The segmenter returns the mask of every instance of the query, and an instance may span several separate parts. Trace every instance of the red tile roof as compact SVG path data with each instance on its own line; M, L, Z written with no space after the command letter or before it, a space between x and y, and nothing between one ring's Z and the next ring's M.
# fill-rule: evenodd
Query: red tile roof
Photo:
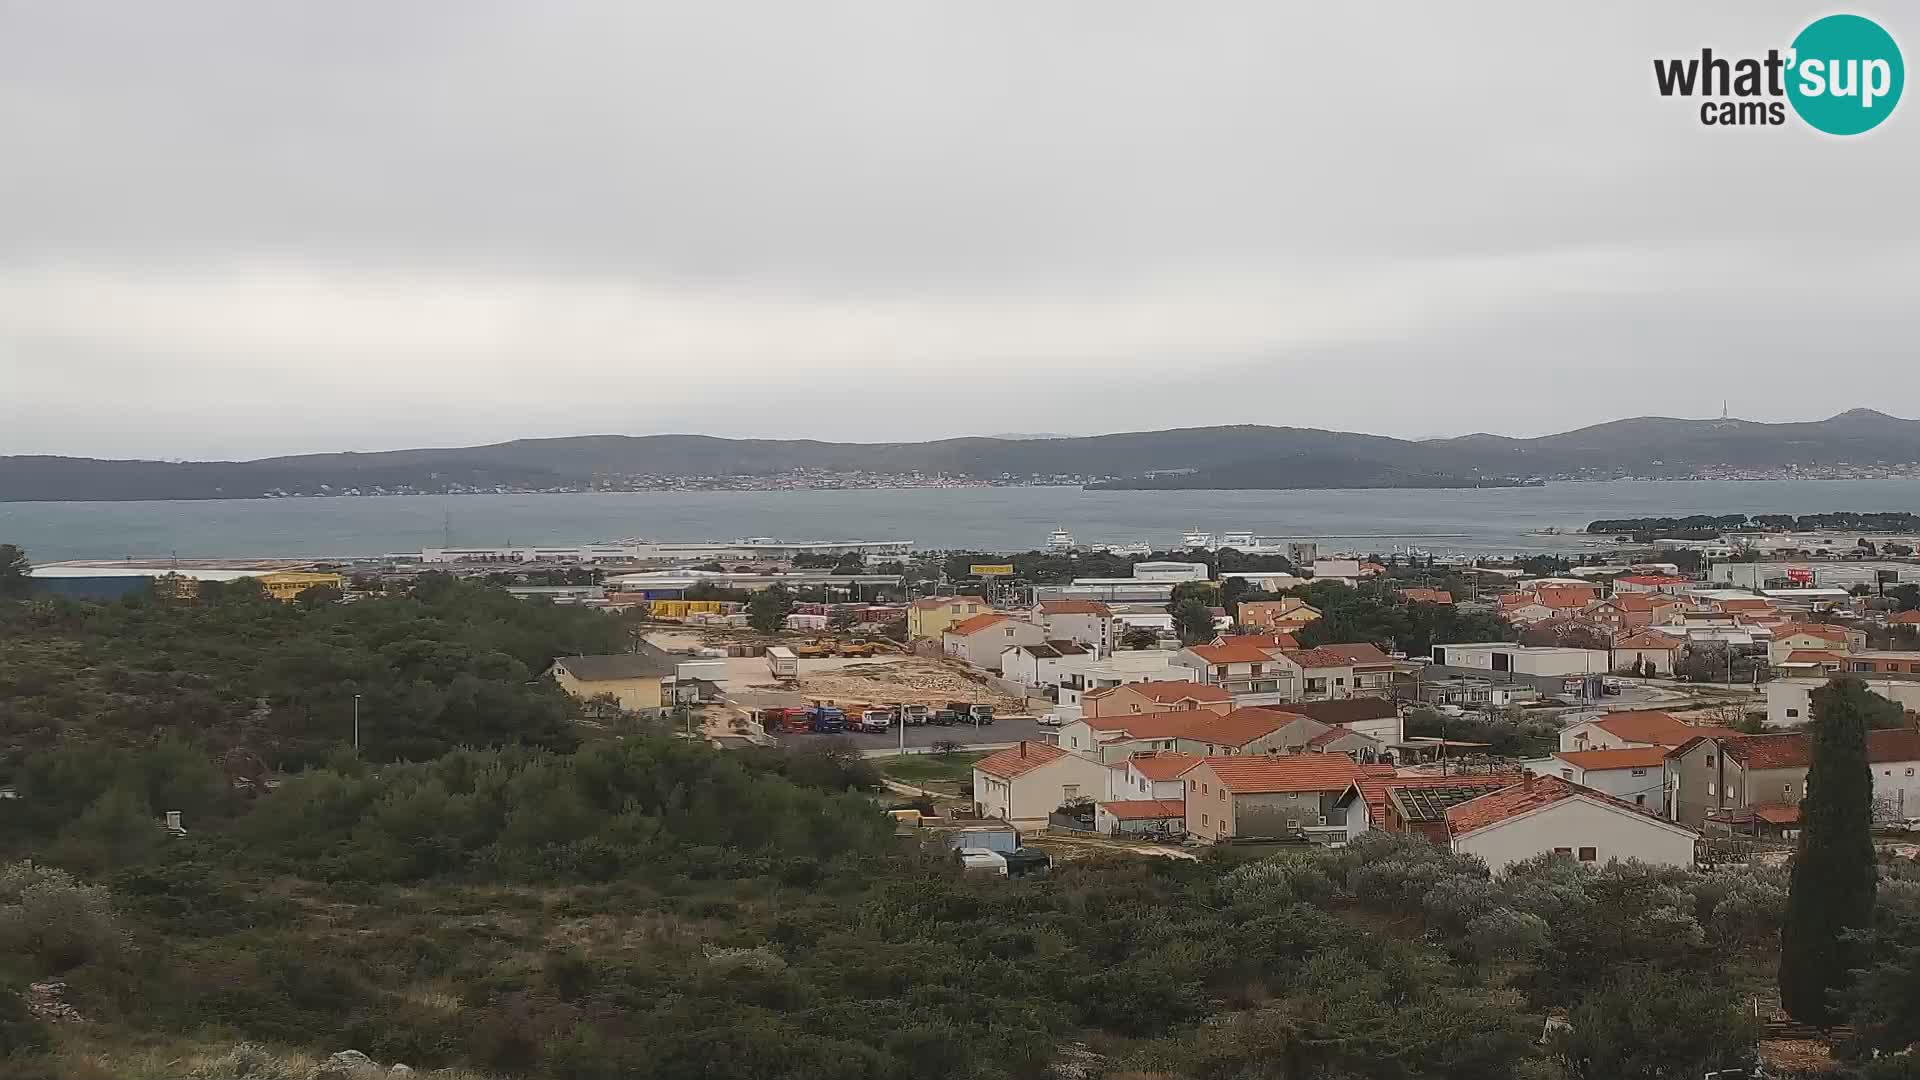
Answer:
M1295 702L1284 705L1259 707L1284 717L1303 716L1331 725L1348 725L1356 722L1394 717L1398 711L1395 703L1391 699L1372 697L1355 697L1311 702ZM1282 723L1291 721L1283 717Z
M1452 836L1459 837L1493 826L1517 816L1550 806L1571 798L1584 797L1635 813L1669 828L1684 828L1663 821L1645 808L1636 806L1594 789L1555 776L1540 776L1450 807L1447 811L1448 828Z
M1130 800L1102 802L1097 806L1119 820L1153 820L1171 818L1185 818L1185 802L1177 799L1163 800Z
M1847 633L1843 628L1822 624L1801 624L1783 625L1776 630L1776 638L1782 638L1799 635L1809 636L1840 643L1844 646L1847 640Z
M991 626L1008 619L1007 615L995 613L983 613L966 619L949 627L946 632L950 634L970 635Z
M1894 613L1885 620L1891 625L1909 625L1920 624L1920 610Z
M1355 785L1362 775L1350 757L1343 754L1308 754L1275 756L1260 755L1209 757L1202 761L1228 790L1236 794L1324 791L1343 791Z
M1630 634L1615 640L1614 649L1665 650L1669 651L1680 648L1683 643L1680 639L1649 631L1643 631Z
M1230 643L1219 645L1194 645L1188 649L1205 662L1211 664L1252 663L1266 662L1270 658L1264 649L1244 640L1228 639Z
M1215 646L1240 645L1250 645L1264 650L1277 649L1282 650L1299 648L1298 643L1292 634L1280 632L1273 633L1234 635L1217 637L1211 644Z
M1200 756L1168 751L1135 752L1125 763L1150 781L1161 782L1175 779L1201 760Z
M1382 664L1392 664L1392 659L1372 643L1325 644L1312 651L1333 653L1342 656L1350 663L1359 665Z
M1068 752L1052 744L1023 741L1017 745L997 752L975 763L974 769L1004 779L1012 779L1066 756Z
M1535 594L1538 602L1547 607L1555 609L1582 608L1597 599L1597 590L1591 587L1560 586L1539 588Z
M1623 611L1650 612L1659 607L1667 607L1678 603L1677 599L1666 594L1632 592L1615 594L1606 602Z
M1701 733L1701 729L1686 724L1665 712L1654 710L1611 713L1591 721L1597 726L1626 741L1672 747L1678 746Z
M1280 729L1282 721L1271 713L1255 709L1240 709L1224 715L1208 710L1185 710L1111 717L1082 718L1092 730L1104 732L1121 732L1131 738L1149 740L1185 739L1225 746L1243 746Z
M1744 762L1752 769L1775 769L1808 767L1811 760L1811 738L1805 731L1779 734L1753 735L1722 735L1717 737L1725 753ZM1867 732L1868 761L1875 764L1920 761L1920 732L1912 729L1881 729Z
M1233 700L1231 693L1222 687L1188 681L1166 681L1124 684L1129 688L1153 701L1161 703L1190 699L1202 702L1224 702Z
M1110 617L1113 611L1105 604L1095 601L1069 599L1041 601L1037 606L1043 615L1058 615L1077 614Z
M1318 668L1349 667L1354 663L1348 655L1331 646L1323 646L1314 648L1286 651L1285 655L1303 668Z
M1446 590L1423 588L1403 588L1398 592L1402 599L1408 602L1421 602L1451 605L1454 601L1450 592Z
M1827 650L1805 649L1792 649L1784 661L1789 664L1806 663L1844 663L1845 659L1842 655Z
M1771 611L1772 603L1764 598L1714 600L1714 606L1723 611L1735 612Z
M1750 813L1761 820L1779 826L1790 826L1798 824L1801 817L1800 808L1797 804L1775 803L1756 803L1747 807Z
M1631 748L1557 752L1554 756L1584 770L1606 770L1628 768L1645 768L1662 766L1668 751L1663 745Z

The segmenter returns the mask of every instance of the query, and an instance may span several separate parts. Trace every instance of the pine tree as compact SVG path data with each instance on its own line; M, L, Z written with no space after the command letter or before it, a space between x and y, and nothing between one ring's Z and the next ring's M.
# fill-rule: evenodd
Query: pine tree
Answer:
M1845 987L1855 962L1845 933L1870 926L1877 887L1875 855L1871 839L1872 783L1866 744L1871 692L1858 679L1836 679L1812 694L1813 721L1809 726L1813 754L1801 808L1801 832L1792 870L1790 902L1783 931L1779 983L1783 1007L1794 1019L1825 1026L1837 1021L1834 992Z

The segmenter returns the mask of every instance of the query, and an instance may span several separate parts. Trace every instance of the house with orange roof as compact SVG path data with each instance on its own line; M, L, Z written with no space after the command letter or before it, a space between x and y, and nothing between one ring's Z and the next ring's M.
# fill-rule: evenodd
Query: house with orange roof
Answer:
M1920 610L1891 613L1885 619L1887 626L1920 626Z
M1455 853L1478 856L1497 874L1516 863L1547 853L1561 854L1589 864L1631 859L1657 866L1692 867L1698 833L1610 795L1557 776L1536 777L1528 773L1521 782L1451 806L1446 811L1448 842Z
M1185 804L1183 799L1159 800L1121 800L1101 802L1096 805L1095 828L1100 834L1114 836L1157 834L1179 835L1185 833Z
M1625 575L1614 579L1613 586L1615 594L1641 592L1656 592L1679 596L1698 586L1698 582L1688 578L1671 575L1646 574L1642 575Z
M948 628L942 637L944 655L983 670L998 671L1003 650L1009 646L1042 644L1047 636L1041 627L1001 613L987 612L959 621Z
M1296 649L1300 647L1296 638L1290 633L1278 632L1267 632L1216 636L1209 644L1217 646L1247 644L1266 650L1277 650Z
M1847 659L1844 654L1818 649L1796 649L1787 654L1785 659L1776 666L1793 674L1811 675L1815 676L1836 674L1846 669Z
M1141 751L1109 764L1109 778L1106 796L1108 800L1181 799L1185 796L1182 774L1200 760L1200 756L1172 751Z
M1654 745L1612 749L1559 751L1546 758L1524 762L1522 767L1535 775L1556 776L1603 792L1639 807L1662 812L1665 802L1665 782L1664 765L1668 747Z
M1145 713L1136 715L1078 719L1060 727L1059 745L1071 752L1084 753L1109 766L1138 752L1163 750L1199 755L1256 755L1280 752L1278 738L1283 726L1281 718L1266 710L1240 709L1224 714L1203 710Z
M1281 654L1300 669L1299 701L1329 700L1360 696L1385 697L1392 695L1393 679L1400 665L1370 643L1324 645L1309 649L1289 650Z
M1795 650L1819 650L1844 654L1867 649L1868 640L1866 632L1861 629L1830 624L1810 623L1790 623L1775 628L1769 647L1769 662L1776 665L1786 662L1786 658Z
M1108 605L1097 601L1081 599L1041 600L1034 605L1028 620L1045 628L1049 640L1063 640L1072 641L1102 653L1110 653L1115 646L1115 617Z
M1296 755L1207 757L1185 772L1186 832L1209 842L1304 835L1322 842L1344 842L1369 828L1364 808L1357 808L1358 782L1365 773L1351 759L1339 754L1302 754Z
M1608 713L1561 729L1559 751L1578 751L1604 749L1620 749L1655 746L1671 749L1702 733L1703 729L1685 723L1667 712L1656 710L1634 710Z
M1678 598L1669 594L1653 592L1626 592L1593 602L1584 611L1585 617L1618 633L1656 625L1666 625L1677 620L1682 605Z
M1708 827L1709 831L1743 832L1791 830L1798 827L1798 807L1806 792L1806 778L1811 762L1811 736L1805 731L1751 735L1712 729L1668 754L1667 764L1671 816L1685 824ZM1868 731L1867 752L1876 817L1901 820L1920 814L1920 730L1903 728Z
M1655 676L1671 675L1686 645L1685 640L1679 637L1644 629L1616 634L1611 650L1611 667L1613 671L1626 672L1643 671Z
M1063 804L1084 799L1097 799L1105 793L1108 776L1106 766L1090 757L1067 752L1051 744L1024 740L976 762L973 771L973 801L980 816L1007 821L1020 829L1044 826L1052 812Z
M1276 632L1294 634L1322 616L1321 612L1303 600L1295 597L1285 597L1279 600L1242 602L1236 606L1235 621L1242 626Z
M1193 645L1179 651L1171 661L1172 668L1189 670L1191 680L1225 689L1242 705L1284 703L1299 698L1301 671L1287 657L1286 651L1262 644L1255 635L1238 635L1222 639L1222 644Z
M1502 618L1518 626L1526 626L1554 617L1556 611L1544 604L1531 592L1517 592L1499 596L1495 601L1497 614Z
M969 595L956 595L918 598L909 604L907 614L909 639L940 641L947 629L956 623L991 610L990 606L982 597Z
M1446 590L1418 587L1400 588L1398 595L1404 603L1427 603L1451 606L1455 602L1452 594Z
M1137 715L1142 713L1205 710L1224 715L1236 707L1230 692L1219 686L1182 680L1129 683L1085 692L1080 698L1082 716L1087 719Z

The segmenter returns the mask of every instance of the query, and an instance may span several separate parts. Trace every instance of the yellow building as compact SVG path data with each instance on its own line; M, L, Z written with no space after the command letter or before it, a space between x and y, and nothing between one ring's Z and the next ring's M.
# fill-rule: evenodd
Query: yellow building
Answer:
M317 587L344 590L344 577L337 573L279 571L260 575L258 579L264 590L275 599L285 602L292 602L305 590Z
M661 709L668 703L666 685L672 681L676 668L674 658L656 648L642 644L642 651L628 654L558 657L548 671L558 684L572 696L584 702L609 694L627 712Z
M1239 603L1237 610L1237 622L1243 626L1254 627L1278 633L1294 633L1321 617L1321 612L1299 598L1288 597L1273 601L1253 601Z
M909 639L942 640L947 630L957 623L992 610L985 600L976 596L959 595L916 599L909 607L907 618Z

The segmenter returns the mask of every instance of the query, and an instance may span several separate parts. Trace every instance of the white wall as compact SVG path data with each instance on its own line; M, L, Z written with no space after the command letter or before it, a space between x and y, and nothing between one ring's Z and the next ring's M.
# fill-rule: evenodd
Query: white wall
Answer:
M980 805L983 816L1006 820L1015 825L1030 827L1044 824L1051 812L1069 798L1099 799L1106 791L1108 776L1106 767L1093 759L1069 753L1008 781L974 770L974 801Z
M1496 874L1513 863L1562 847L1571 849L1576 859L1582 847L1595 847L1595 865L1614 859L1636 858L1651 864L1690 867L1694 861L1694 837L1670 825L1646 816L1574 796L1534 813L1523 815L1453 840L1454 851L1481 857Z
M1874 763L1870 766L1872 772L1873 792L1877 812L1895 819L1920 818L1920 762L1900 762Z
M1610 794L1628 803L1645 806L1657 811L1663 806L1664 768L1658 765L1639 768L1599 769L1584 769L1557 757L1526 761L1522 766L1538 775L1553 775Z

